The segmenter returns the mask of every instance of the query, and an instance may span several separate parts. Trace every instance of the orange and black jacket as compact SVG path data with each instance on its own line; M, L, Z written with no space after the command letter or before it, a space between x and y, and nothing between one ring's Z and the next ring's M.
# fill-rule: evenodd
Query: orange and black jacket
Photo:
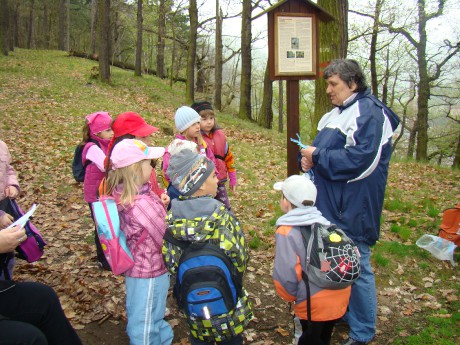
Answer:
M294 312L299 319L307 320L307 306L306 287L301 274L302 270L306 271L306 250L299 227L293 226L282 225L277 228L275 236L276 242L276 250L273 273L274 285L279 296L286 301L294 303ZM347 308L351 290L351 286L340 290L334 290L322 289L310 282L311 298L311 309L312 321L326 321L338 319L344 315Z

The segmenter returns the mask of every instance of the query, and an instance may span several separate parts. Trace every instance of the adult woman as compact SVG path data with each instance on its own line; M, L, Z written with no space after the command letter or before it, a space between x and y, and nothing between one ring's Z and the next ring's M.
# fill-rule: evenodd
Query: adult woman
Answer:
M10 280L0 280L0 344L22 344L26 345L57 344L80 345L81 341L64 314L58 297L52 288L40 283L32 282L17 282ZM15 247L25 239L25 231L17 226L12 228L0 230L0 255L13 252Z

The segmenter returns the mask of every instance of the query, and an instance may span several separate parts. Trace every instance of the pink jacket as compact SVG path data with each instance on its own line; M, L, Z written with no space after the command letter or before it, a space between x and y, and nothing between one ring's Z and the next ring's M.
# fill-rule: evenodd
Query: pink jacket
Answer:
M10 165L11 161L11 156L7 146L4 142L0 140L0 200L3 200L5 197L5 188L9 186L15 186L19 191L19 184L16 172L12 166Z
M166 223L165 221L166 211L160 199L155 193L151 191L149 184L145 184L140 193L141 197L136 197L132 205L119 205L118 209L120 217L120 227L125 234L127 239L127 244L134 258L135 266L126 272L126 276L137 278L150 278L159 276L167 272L162 255L162 249L163 237L166 230ZM147 231L148 235L144 242L138 243L143 231Z
M91 161L86 168L84 184L83 189L85 202L91 203L98 200L97 194L99 186L105 175L104 162L107 152L107 148L110 141L106 139L102 139L96 136L92 136L92 139L98 141L99 147L93 142L86 143L82 154L82 162L85 166L87 159Z

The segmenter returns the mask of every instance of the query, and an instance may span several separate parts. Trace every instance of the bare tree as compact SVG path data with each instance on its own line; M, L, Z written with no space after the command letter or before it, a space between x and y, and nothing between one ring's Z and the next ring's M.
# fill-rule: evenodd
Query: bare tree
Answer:
M98 0L99 10L99 45L99 77L101 81L108 83L110 82L110 44L111 40L110 29L110 14L111 0Z
M96 51L97 34L98 16L98 9L97 0L91 0L91 36L90 53L95 55Z
M223 63L222 50L223 52L222 33L222 12L220 8L219 0L216 0L216 18L215 51L215 76L214 99L214 108L218 110L222 110L222 82L223 78L222 73Z
M164 68L165 64L165 44L166 22L166 7L165 0L160 0L158 10L158 24L157 47L157 51L156 68L157 76L162 79L165 78L165 72Z
M251 42L252 36L251 21L252 7L251 0L242 0L242 16L241 39L241 71L240 92L239 117L252 120L251 107L251 79L252 67Z
M273 95L273 88L272 81L269 74L269 64L267 63L265 71L263 87L263 97L259 115L257 119L257 123L261 126L265 128L272 129L273 113L272 105Z
M189 5L190 29L190 33L188 50L186 80L187 78L186 87L186 101L189 105L194 101L195 71L196 52L197 40L198 16L197 4L196 0L190 0Z
M339 58L345 58L347 49L347 18L348 0L319 0L318 5L331 14L335 19L335 21L325 22L320 22L319 45L321 47L319 60L320 66L326 66L331 60ZM331 109L331 104L326 94L326 82L322 77L315 80L315 108L310 131L310 138L315 136L318 123L322 116Z
M65 27L66 7L66 0L60 0L59 15L59 21L58 42L58 49L61 50L65 50Z
M143 0L138 0L137 3L137 34L136 49L135 66L135 70L134 75L137 76L141 76L142 74L142 55L143 41L142 43L143 35L142 36L143 28Z
M427 56L427 45L428 39L426 27L429 21L442 15L447 0L438 0L437 4L433 11L427 10L428 6L424 0L417 0L417 20L413 24L417 29L418 40L410 29L410 25L397 25L395 21L395 17L391 16L388 22L380 22L380 25L386 28L392 33L401 34L412 46L415 53L411 55L417 65L418 71L417 100L417 118L413 134L416 134L416 161L426 161L428 158L428 122L429 110L428 105L431 94L431 84L440 77L446 63L460 51L460 41L453 44L446 40L444 48L444 54L441 54L441 49L432 56Z
M0 30L2 41L2 51L3 55L7 56L9 51L8 36L9 38L9 13L7 0L0 0L0 8L1 16L0 20L1 20Z

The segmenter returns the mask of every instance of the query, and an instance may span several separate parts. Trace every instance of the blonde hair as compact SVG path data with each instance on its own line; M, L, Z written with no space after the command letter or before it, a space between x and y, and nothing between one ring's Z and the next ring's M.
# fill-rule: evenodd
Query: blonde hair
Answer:
M140 178L143 172L142 168L142 164L144 160L143 160L128 166L110 171L108 175L107 184L107 194L112 195L116 190L117 186L122 185L122 188L119 200L119 203L122 205L132 204L134 200L134 197L138 194L140 185L141 185Z

